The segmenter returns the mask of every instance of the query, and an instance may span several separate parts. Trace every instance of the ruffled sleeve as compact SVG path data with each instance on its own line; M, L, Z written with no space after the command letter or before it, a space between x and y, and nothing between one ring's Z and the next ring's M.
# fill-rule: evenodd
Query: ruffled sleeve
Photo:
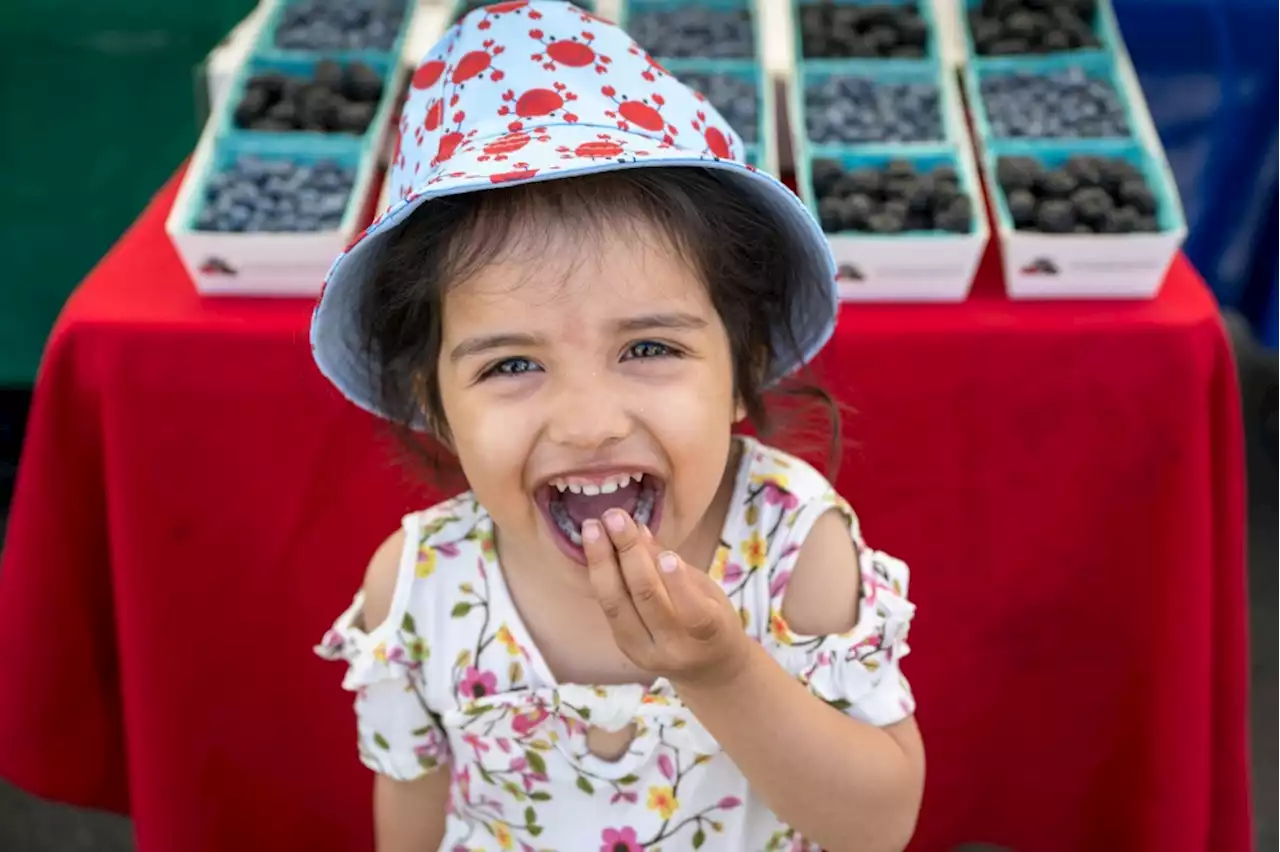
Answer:
M449 758L449 745L438 718L427 707L423 668L430 652L411 615L393 603L392 614L386 622L368 634L358 625L364 601L362 592L335 622L315 650L322 658L348 663L342 687L354 693L360 761L376 772L404 782L414 780L441 767Z
M773 565L769 590L770 623L764 643L776 660L803 681L816 696L860 721L883 727L903 720L915 713L915 701L899 663L910 651L906 636L916 607L907 599L909 572L905 563L889 555L869 548L863 543L856 516L842 499L832 494L799 509L781 556ZM851 632L821 636L809 636L792 633L781 614L787 579L797 559L803 540L819 516L835 508L847 519L859 556L861 585L858 623Z

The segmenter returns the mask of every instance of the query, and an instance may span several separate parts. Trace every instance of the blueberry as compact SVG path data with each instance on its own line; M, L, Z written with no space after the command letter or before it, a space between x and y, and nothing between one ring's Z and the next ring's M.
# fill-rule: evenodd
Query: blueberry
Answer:
M287 50L321 51L326 50L366 50L387 51L392 48L404 20L407 0L293 0L285 5L273 37L276 47Z
M739 134L747 145L758 143L760 112L758 87L753 79L731 74L689 71L678 75L682 82L704 95L721 115Z
M1065 199L1071 196L1079 187L1078 181L1067 172L1060 170L1056 170L1047 173L1037 183L1038 195L1047 199Z
M1142 179L1131 179L1123 182L1120 186L1117 193L1118 200L1123 204L1132 206L1140 215L1149 216L1156 212L1156 202L1153 194Z
M841 164L834 160L818 158L811 162L811 180L815 195L819 198L829 196L837 183L844 175L845 171Z
M825 197L818 202L818 214L822 229L827 233L837 233L845 230L850 218L847 213L847 204L845 198L835 197Z
M905 225L905 218L897 213L886 210L868 217L867 230L873 233L889 234L901 232Z
M755 40L751 14L746 6L740 9L708 8L695 5L667 8L633 7L627 29L637 44L653 56L664 58L753 58L755 54Z
M821 144L838 144L941 141L944 137L939 90L935 85L924 83L882 83L867 77L834 75L806 87L805 96L807 135L811 141Z
M997 181L1001 188L1008 192L1018 189L1032 190L1036 187L1042 175L1042 167L1038 161L1029 157L1009 156L1000 158L997 163Z
M802 58L926 58L928 54L928 26L916 3L892 4L855 4L806 2L799 7Z
M196 228L200 230L246 232L291 232L335 228L340 224L354 185L355 170L332 161L322 161L311 166L282 159L266 159L255 156L243 156L208 180L205 193L205 203L197 215Z
M935 215L935 223L937 228L956 233L967 233L972 230L973 218L972 204L969 198L960 196L953 200L950 204Z
M984 110L995 136L1002 138L1083 138L1124 137L1130 133L1125 105L1117 89L1107 80L1090 78L1081 66L1070 66L1064 69L1042 74L1025 71L993 73L980 78L979 88Z

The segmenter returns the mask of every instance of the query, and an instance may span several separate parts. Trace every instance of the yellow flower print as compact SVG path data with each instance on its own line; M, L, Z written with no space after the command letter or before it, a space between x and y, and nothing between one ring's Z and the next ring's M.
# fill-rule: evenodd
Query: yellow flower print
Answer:
M437 559L436 551L433 547L427 546L423 546L419 548L418 556L415 568L415 573L418 578L427 578L435 571Z
M671 786L653 786L649 788L647 804L648 808L657 812L665 820L670 820L679 806Z
M378 643L373 650L373 655L376 661L385 664L388 662L386 643Z
M788 645L792 644L792 640L790 630L788 625L780 613L774 611L770 617L770 632L774 639L784 644Z
M522 651L520 646L515 639L506 624L504 624L499 627L496 636L497 641L505 647L508 653L513 656L519 656Z
M758 531L753 530L747 540L742 543L741 547L747 568L751 570L758 570L764 566L767 553L767 544L764 538L759 535Z
M495 838L503 850L509 850L513 848L513 838L510 829L507 824L500 822L495 822L493 826Z
M729 547L725 545L720 545L717 549L714 555L712 564L708 572L711 579L719 582L723 581L726 566L730 553Z
M776 473L769 473L767 474L757 474L752 477L752 483L757 486L766 485L771 485L780 490L785 491L789 490L789 480L787 475Z
M496 556L495 544L493 535L491 531L482 529L479 533L479 542L482 554L487 562L493 562Z

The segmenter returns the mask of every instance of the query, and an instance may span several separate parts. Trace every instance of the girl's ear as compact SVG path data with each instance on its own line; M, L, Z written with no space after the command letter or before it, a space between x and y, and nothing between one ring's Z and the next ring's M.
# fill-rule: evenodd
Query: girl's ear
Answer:
M739 424L746 418L747 414L746 407L739 398L735 403L733 422L735 424Z
M430 402L430 395L427 388L427 378L425 374L420 372L414 376L412 391L415 403L425 422L431 437L444 446L451 453L455 452L447 422L441 413L436 412Z

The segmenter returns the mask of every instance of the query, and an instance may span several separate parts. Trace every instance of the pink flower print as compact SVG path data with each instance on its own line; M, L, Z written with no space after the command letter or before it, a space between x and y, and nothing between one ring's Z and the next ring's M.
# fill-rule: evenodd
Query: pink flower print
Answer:
M717 807L723 810L730 810L739 807L742 803L740 799L736 797L730 796L720 800Z
M477 699L496 693L497 683L496 675L491 672L482 672L473 666L466 669L459 687L460 693L464 696Z
M599 852L642 852L642 848L639 842L635 829L630 827L620 829L606 828L602 834L602 844Z
M447 542L435 545L435 549L439 555L448 558L454 558L458 556L460 552L458 545L453 542Z
M620 791L613 794L610 800L610 804L616 804L624 801L633 804L638 803L638 794L633 791Z
M674 780L676 774L674 765L669 755L662 753L658 759L658 769L667 780Z
M519 713L514 716L512 720L512 726L517 735L522 737L527 735L538 725L548 717L547 709L538 708L524 713Z
M766 480L764 487L763 494L767 505L781 505L785 511L793 510L798 506L799 502L796 496L780 487L776 482Z
M528 767L528 761L523 757L517 757L512 759L509 767L511 771L522 772Z
M330 629L325 634L322 640L321 645L326 651L335 652L343 647L344 641L342 634L335 629Z
M776 598L783 594L787 588L789 581L791 571L784 570L777 573L770 582L769 589L769 595L771 599Z
M723 582L731 584L740 581L744 573L742 566L733 562L727 562L724 568Z
M476 758L479 759L482 752L487 752L491 751L490 745L484 742L476 735L469 733L462 736L463 741L470 745L473 749Z

